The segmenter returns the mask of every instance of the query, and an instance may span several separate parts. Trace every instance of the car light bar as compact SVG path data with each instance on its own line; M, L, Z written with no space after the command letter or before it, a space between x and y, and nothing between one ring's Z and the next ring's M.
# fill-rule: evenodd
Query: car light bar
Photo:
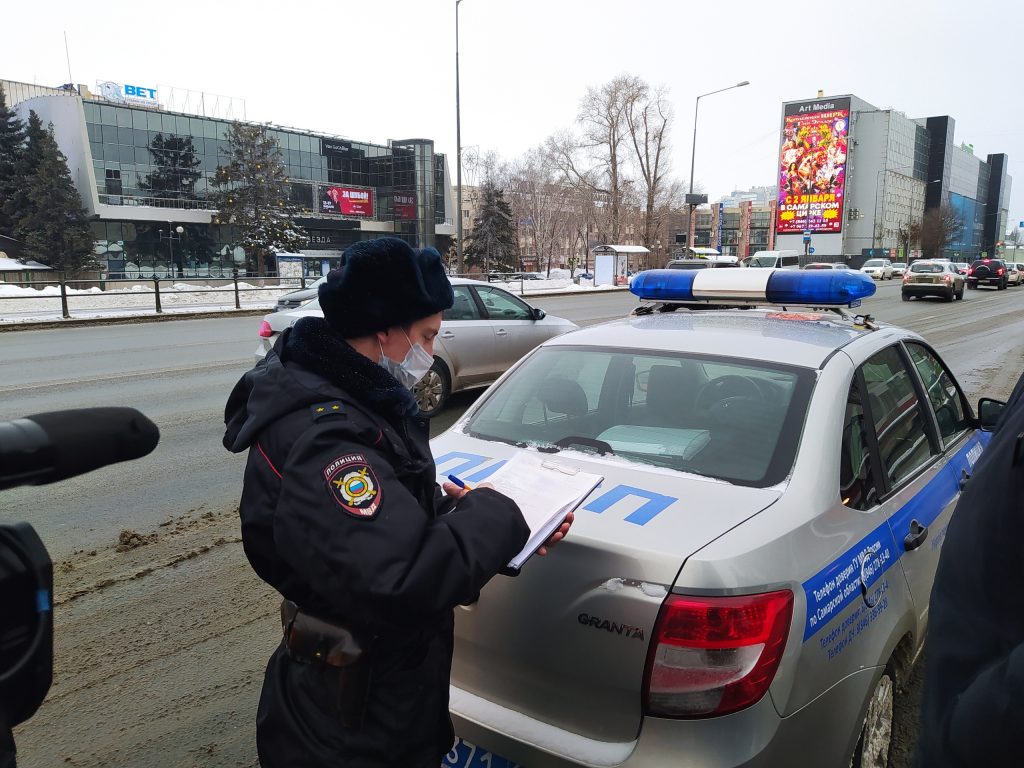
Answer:
M641 272L633 278L630 284L630 291L643 300L687 303L738 303L819 306L857 306L861 300L875 294L876 288L873 279L867 274L850 270L811 271L772 269L712 269L692 271L660 269Z

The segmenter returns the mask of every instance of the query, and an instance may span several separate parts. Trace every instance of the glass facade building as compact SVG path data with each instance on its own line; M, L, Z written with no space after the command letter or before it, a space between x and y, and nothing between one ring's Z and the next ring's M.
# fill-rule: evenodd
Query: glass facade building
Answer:
M80 87L81 95L67 96L34 95L15 107L25 115L33 108L45 122L54 122L56 135L93 222L97 254L105 256L109 276L220 276L238 268L242 273L255 271L251 258L238 246L239 234L231 227L217 224L212 198L216 169L227 162L229 120L108 101ZM309 237L302 250L306 273L316 275L337 265L342 251L355 241L388 235L403 238L415 247L434 246L446 252L451 238L450 186L445 158L429 139L394 140L385 145L349 140L338 136L268 125L265 132L277 144L288 182L291 201L299 212L297 221ZM74 101L77 118L66 104Z

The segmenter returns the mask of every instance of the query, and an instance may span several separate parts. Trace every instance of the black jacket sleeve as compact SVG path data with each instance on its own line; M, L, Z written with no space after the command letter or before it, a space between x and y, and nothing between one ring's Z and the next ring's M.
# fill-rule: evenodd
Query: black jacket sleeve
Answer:
M1008 656L996 660L973 679L970 684L952 703L948 731L950 748L957 760L956 765L967 766L1010 765L1020 753L1020 734L1024 727L1024 642L1012 650Z
M275 551L338 616L377 632L408 625L473 599L479 590L524 546L530 531L514 501L490 489L477 489L466 495L449 513L434 518L397 478L392 467L380 452L351 441L351 434L331 429L329 424L308 431L295 445L282 472L281 489L274 524Z

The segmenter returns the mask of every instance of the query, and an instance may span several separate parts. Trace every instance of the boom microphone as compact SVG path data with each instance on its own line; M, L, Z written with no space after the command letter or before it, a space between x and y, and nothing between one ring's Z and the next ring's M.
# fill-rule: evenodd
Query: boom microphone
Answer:
M136 409L121 407L106 407L49 412L0 423L0 490L22 485L37 485L50 483L85 473L110 464L139 458L150 453L159 442L159 431L156 425Z

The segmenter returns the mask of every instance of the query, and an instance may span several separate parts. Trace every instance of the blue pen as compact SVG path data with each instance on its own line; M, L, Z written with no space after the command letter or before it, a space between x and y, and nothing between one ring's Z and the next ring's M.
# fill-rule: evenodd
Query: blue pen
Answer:
M453 474L449 474L447 477L449 480L460 488L467 490L472 490L472 487Z

